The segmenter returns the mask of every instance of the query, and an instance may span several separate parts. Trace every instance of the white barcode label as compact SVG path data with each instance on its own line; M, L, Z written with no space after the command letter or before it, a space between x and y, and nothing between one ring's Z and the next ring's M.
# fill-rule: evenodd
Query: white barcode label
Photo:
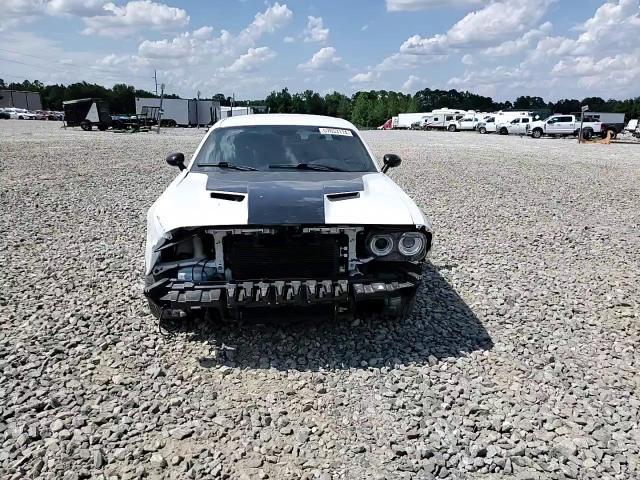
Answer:
M352 132L349 130L344 129L328 128L319 128L320 133L324 135L330 135L349 136L353 136Z

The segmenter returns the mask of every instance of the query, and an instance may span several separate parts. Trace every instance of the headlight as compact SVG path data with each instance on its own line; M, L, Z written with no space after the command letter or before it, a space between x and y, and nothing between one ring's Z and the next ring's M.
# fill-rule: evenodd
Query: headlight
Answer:
M391 253L393 249L394 245L394 241L392 236L387 234L377 234L371 236L368 243L370 251L377 256L385 256Z
M401 236L398 244L398 248L401 254L409 257L414 256L422 252L425 247L426 243L425 236L421 233L413 232L411 233L406 233Z

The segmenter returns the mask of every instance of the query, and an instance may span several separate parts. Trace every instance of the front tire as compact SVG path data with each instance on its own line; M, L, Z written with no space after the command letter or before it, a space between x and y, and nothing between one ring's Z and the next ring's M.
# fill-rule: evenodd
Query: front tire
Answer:
M480 134L486 134L487 132L486 128L484 127L480 127L479 130L478 130Z
M508 135L508 133L509 133L507 128L503 127L502 127L499 132L500 135Z
M447 129L450 132L456 132L457 129L455 125L449 125Z
M536 139L538 139L542 137L542 130L538 129L534 129L532 133L532 137Z
M81 129L85 131L90 131L92 130L92 126L91 122L87 121L83 121L80 125Z

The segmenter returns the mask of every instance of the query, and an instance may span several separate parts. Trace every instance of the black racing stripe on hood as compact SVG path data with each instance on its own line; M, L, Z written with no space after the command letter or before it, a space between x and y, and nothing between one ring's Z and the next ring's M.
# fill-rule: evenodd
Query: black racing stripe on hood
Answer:
M324 198L326 194L333 194L365 191L362 176L367 173L357 172L238 172L209 175L206 190L239 193L248 193L248 225L257 225L325 224Z

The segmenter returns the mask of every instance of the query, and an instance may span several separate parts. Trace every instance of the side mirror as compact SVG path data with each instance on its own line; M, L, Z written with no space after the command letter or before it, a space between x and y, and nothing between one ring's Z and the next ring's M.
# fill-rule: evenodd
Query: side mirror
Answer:
M176 167L178 167L180 171L185 170L186 168L184 161L185 160L184 155L183 153L172 153L166 157L166 162L170 165Z
M390 168L398 167L401 163L401 159L398 155L394 154L386 154L383 158L383 162L384 164L382 168L382 173L386 173Z

